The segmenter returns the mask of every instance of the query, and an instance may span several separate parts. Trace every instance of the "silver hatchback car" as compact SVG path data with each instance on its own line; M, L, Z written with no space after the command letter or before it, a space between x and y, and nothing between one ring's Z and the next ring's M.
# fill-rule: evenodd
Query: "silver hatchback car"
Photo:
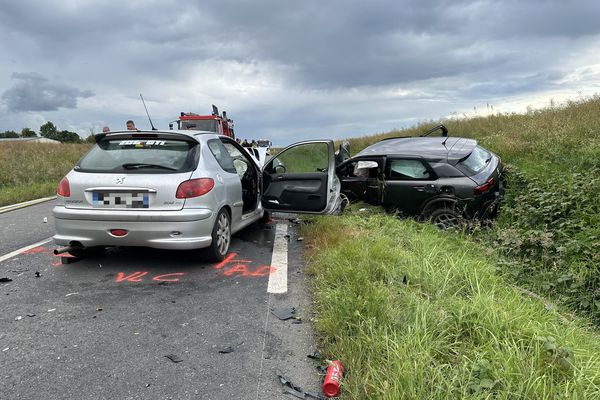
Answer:
M96 135L96 144L59 183L57 203L53 210L56 228L55 244L65 246L71 254L78 256L91 249L109 246L142 246L166 249L189 249L206 248L211 259L215 261L222 260L227 254L232 234L261 219L266 210L318 214L334 213L339 206L339 181L335 174L333 141L320 140L297 143L287 147L261 168L253 157L231 138L208 132L188 131L123 131Z

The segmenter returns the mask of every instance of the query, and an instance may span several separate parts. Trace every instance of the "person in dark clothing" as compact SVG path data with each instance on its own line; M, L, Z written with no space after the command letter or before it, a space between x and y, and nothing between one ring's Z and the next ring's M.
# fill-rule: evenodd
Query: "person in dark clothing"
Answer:
M251 147L251 144L246 140L248 139L244 139L242 143L242 146L245 147Z

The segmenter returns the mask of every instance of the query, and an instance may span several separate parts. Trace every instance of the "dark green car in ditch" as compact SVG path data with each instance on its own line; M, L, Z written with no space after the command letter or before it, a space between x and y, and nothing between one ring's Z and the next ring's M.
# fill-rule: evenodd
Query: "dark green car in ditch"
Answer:
M497 215L504 190L503 174L504 168L499 156L482 147L473 139L448 136L448 131L443 125L439 125L419 137L398 137L385 139L366 148L353 157L344 161L337 166L336 171L341 183L341 192L351 200L362 200L374 205L381 205L387 209L397 211L404 216L416 216L422 219L430 220L437 226L444 229L456 227L465 220L477 220L488 221ZM442 136L433 137L428 135L440 129Z

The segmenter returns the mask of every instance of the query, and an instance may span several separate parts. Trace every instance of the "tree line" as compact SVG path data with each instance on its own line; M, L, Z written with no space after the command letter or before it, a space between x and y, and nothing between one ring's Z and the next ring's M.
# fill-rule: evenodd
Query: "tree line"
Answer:
M39 136L59 141L65 143L83 143L84 141L77 133L66 130L60 130L51 122L49 121L39 127ZM19 138L38 137L38 134L32 128L23 128L20 133L12 130L7 130L3 132L0 132L0 138ZM93 135L90 135L85 141L93 141Z

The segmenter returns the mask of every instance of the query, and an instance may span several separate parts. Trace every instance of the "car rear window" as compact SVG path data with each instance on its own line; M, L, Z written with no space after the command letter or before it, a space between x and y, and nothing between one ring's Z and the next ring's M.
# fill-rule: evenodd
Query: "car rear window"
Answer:
M197 163L197 151L198 143L169 139L110 139L99 142L83 157L75 168L78 172L94 172L121 173L125 172L146 173L176 173L192 171Z
M470 155L460 161L458 165L465 172L469 174L476 174L483 170L487 165L491 158L491 153L479 146L476 146Z

